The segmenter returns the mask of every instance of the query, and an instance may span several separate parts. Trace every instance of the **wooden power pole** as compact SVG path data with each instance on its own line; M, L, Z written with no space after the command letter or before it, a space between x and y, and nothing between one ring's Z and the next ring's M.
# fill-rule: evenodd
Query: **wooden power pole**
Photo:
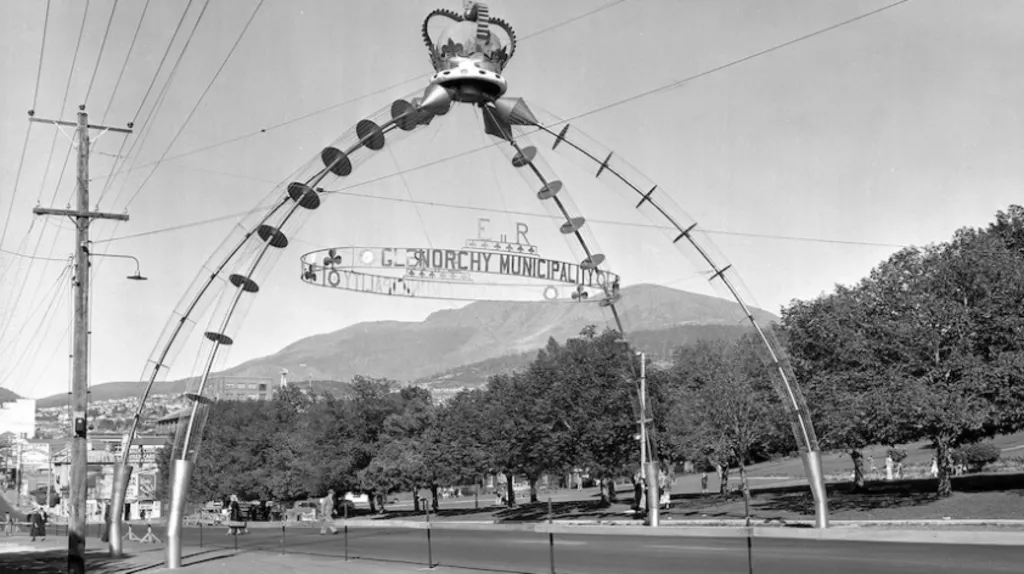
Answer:
M76 226L74 293L73 361L72 374L72 425L68 535L68 573L73 574L85 574L85 562L87 473L87 409L89 341L89 274L90 266L89 227L92 219L108 219L128 221L128 214L89 212L89 181L90 129L127 133L132 133L127 129L90 125L83 105L78 113L77 123L30 117L30 121L75 127L78 147L77 160L77 203L75 211L35 207L32 212L38 215L59 215L73 218Z

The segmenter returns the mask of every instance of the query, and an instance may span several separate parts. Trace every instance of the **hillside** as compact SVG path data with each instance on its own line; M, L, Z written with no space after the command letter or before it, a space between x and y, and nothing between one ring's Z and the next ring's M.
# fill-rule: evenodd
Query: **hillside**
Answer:
M0 386L0 403L18 400L22 398L19 395L8 389Z
M630 344L648 354L649 360L660 362L670 361L676 348L703 340L735 340L752 329L733 325L682 325L665 329L638 331L630 334L629 339ZM435 391L448 389L477 388L484 386L492 374L505 373L525 368L536 358L537 350L527 352L504 356L454 368L441 373L415 380L414 385L427 387Z
M294 373L309 373L315 378L346 380L357 374L390 378L401 381L412 381L454 368L496 358L531 352L544 346L552 336L559 341L577 335L582 328L592 323L603 329L610 321L610 314L595 304L558 304L544 303L476 302L459 309L438 311L418 323L394 321L363 323L333 332L299 340L275 354L243 363L225 372L229 376L276 376L282 366ZM625 287L619 309L628 329L650 331L681 328L732 327L739 325L736 305L725 300L654 285ZM759 318L770 323L775 317L762 311L755 311Z
M441 382L445 376L481 383L492 373L510 370L528 363L552 336L560 342L579 333L582 328L593 323L602 329L610 323L610 313L595 304L559 304L535 302L477 302L458 309L437 311L421 322L388 321L360 323L333 332L302 338L271 355L251 360L218 374L243 377L270 377L277 381L282 367L287 368L296 384L311 378L315 381L347 381L356 375L390 378L399 381ZM723 299L652 285L639 285L623 288L619 309L635 346L655 355L669 357L672 348L696 340L737 336L744 328L737 305ZM138 382L93 385L91 401L136 397L142 388ZM159 383L154 392L158 394L183 393L186 380ZM61 394L39 400L41 408L65 403L66 396ZM756 309L755 314L761 321L772 322L777 317Z

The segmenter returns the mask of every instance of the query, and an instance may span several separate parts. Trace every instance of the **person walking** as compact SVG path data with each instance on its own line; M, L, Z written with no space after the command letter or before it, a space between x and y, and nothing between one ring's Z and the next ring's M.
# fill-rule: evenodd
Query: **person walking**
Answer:
M704 470L701 477L701 491L703 495L708 493L707 487L708 489L708 473Z
M14 530L14 523L13 518L9 512L5 512L4 525L4 532L6 537L13 536Z
M327 495L321 499L321 511L323 516L322 520L323 520L320 532L320 536L326 534L329 528L332 534L337 534L338 530L333 524L333 515L335 502L334 498L335 494L334 488L328 490Z
M45 540L46 536L45 524L46 520L44 512L40 509L32 512L30 516L30 530L31 540L35 542L36 536L41 537L41 540Z
M231 494L228 510L229 527L225 535L238 535L240 528L238 525L242 522L241 509L237 495Z

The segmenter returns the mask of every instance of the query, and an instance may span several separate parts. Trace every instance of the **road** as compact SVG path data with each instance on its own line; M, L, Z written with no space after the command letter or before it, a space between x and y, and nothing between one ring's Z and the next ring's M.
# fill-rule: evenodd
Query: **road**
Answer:
M752 544L753 572L757 574L865 574L999 573L1020 573L1024 558L1023 547L849 542L817 542L796 540L754 539ZM683 572L718 574L748 573L747 545L745 539L555 534L555 559L557 572L599 574ZM432 530L431 549L433 564L511 573L546 573L550 572L548 535L513 531ZM428 563L428 549L425 530L372 528L351 528L348 537L349 557L423 567ZM315 529L289 529L284 538L286 554L343 558L345 551L344 533L321 537ZM281 553L282 541L280 529L251 529L248 535L238 536L238 548ZM202 534L204 547L234 547L234 538L225 534L226 529L205 527ZM198 528L185 528L184 544L198 546L200 533Z

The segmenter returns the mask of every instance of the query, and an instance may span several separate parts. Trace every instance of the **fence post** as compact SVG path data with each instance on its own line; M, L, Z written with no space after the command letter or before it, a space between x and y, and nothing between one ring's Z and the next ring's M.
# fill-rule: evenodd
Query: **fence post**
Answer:
M426 531L427 535L428 555L428 569L433 569L434 566L432 558L432 544L431 539L430 516L430 510L429 505L426 509L426 520L427 526Z
M234 541L234 548L237 553L238 547L238 528L232 528L233 535Z
M202 550L203 547L203 524L201 520L198 524L199 528L199 545Z
M282 555L286 555L286 528L285 521L282 520L281 525L281 530L282 536L281 541Z
M555 566L554 541L553 532L549 531L549 544L550 566L550 573L555 574L556 572ZM548 523L549 525L553 524L552 500L549 495L548 502Z
M347 522L348 516L348 506L346 503L343 507L343 513L344 518L343 522L344 538L344 544L345 560L347 563L349 554L348 545L348 526Z

